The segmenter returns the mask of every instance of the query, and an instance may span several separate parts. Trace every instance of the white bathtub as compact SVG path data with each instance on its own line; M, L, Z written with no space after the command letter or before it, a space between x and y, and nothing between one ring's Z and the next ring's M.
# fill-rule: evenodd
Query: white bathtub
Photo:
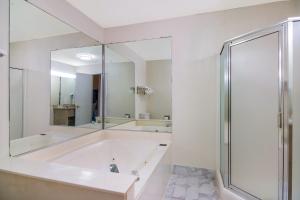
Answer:
M137 139L107 139L82 148L52 160L52 162L84 168L95 169L105 172L110 172L110 164L117 164L120 173L135 175L139 178L135 185L135 199L141 198L144 187L156 168L159 167L160 162L168 148L169 143L163 143L168 146L160 146L160 143L156 141L152 141Z
M123 174L134 176L138 176L137 180L134 184L134 200L161 200L171 172L171 162L170 147L171 143L169 134L164 134L122 131L101 131L98 133L94 133L96 140L90 142L86 139L81 146L77 145L80 144L79 140L92 136L86 136L76 139L77 146L72 145L64 144L60 147L52 147L49 149L42 150L23 157L24 159L40 160L63 165L76 167L84 169L88 169L102 171L103 174L110 173L115 176L119 174L110 172L110 164L117 164L121 176ZM161 144L167 145L163 147Z

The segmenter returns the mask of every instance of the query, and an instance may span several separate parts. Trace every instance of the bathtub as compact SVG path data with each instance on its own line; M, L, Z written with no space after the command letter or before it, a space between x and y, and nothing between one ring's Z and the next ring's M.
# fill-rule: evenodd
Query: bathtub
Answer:
M52 160L50 161L60 164L74 166L82 168L94 169L103 171L105 173L110 172L110 165L114 164L118 167L119 173L123 173L138 176L134 191L135 193L135 198L138 199L142 196L142 191L143 187L149 178L150 178L153 171L159 163L162 155L164 155L168 147L169 143L160 143L156 141L152 141L137 139L107 139L87 146Z
M104 174L112 174L112 176L124 175L135 176L136 180L133 185L133 200L158 200L162 199L164 191L171 173L171 145L170 134L152 133L124 131L109 131L103 130L74 140L69 142L52 147L23 156L23 159L39 160L61 165L75 167L87 170L97 170ZM119 173L110 172L110 164L114 164L118 167Z

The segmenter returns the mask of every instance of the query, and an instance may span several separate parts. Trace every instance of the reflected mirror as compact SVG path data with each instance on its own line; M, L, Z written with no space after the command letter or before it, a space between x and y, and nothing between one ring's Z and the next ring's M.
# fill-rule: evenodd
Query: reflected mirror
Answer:
M67 140L76 137L89 133L101 128L101 126L93 126L93 122L99 118L100 106L99 92L101 79L101 67L99 64L101 57L101 49L98 42L51 16L27 2L23 0L10 0L10 7L10 124L10 154L14 156Z
M105 128L111 129L124 130L149 131L154 132L172 132L172 81L172 67L171 38L160 38L158 39L146 40L133 42L110 44L105 46L105 72L106 78L105 107Z
M102 128L102 124L96 122L100 122L101 105L101 91L102 69L101 65L102 61L102 46L92 46L94 47L89 47L66 49L54 51L51 52L51 111L50 115L51 125L60 126L70 126L83 128L100 129Z

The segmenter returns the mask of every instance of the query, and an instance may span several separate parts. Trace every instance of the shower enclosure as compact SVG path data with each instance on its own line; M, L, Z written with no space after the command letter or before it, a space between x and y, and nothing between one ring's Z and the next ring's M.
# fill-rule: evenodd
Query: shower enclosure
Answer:
M300 18L292 18L277 25L243 35L225 42L221 54L221 61L220 120L220 148L221 152L220 163L220 170L224 186L246 199L281 200L300 200L300 100Z

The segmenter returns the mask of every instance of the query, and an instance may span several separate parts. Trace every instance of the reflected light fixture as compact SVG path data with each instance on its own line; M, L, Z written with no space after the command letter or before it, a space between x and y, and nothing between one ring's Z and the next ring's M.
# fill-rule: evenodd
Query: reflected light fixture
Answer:
M94 54L86 53L79 53L75 55L77 56L75 57L77 57L81 60L86 61L90 61L96 59L96 56Z
M51 70L51 75L54 76L60 77L67 78L75 79L76 77L76 75L74 74L68 73L57 71Z

